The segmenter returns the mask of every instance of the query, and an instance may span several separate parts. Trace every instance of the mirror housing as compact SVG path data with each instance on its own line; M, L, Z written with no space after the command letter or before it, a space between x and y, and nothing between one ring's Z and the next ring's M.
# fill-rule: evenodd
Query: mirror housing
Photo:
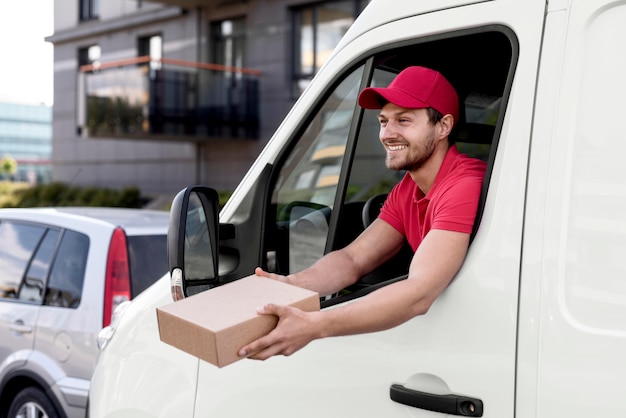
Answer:
M219 280L218 266L219 250L219 225L218 216L219 198L217 193L214 189L202 186L190 186L180 191L173 200L170 213L167 241L168 265L170 274L172 298L175 301L209 288L217 284Z

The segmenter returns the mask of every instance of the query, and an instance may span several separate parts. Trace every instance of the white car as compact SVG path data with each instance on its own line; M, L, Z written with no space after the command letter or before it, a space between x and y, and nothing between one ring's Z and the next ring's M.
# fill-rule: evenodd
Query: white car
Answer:
M8 418L29 417L85 417L90 380L98 353L97 336L99 331L110 323L112 314L117 306L142 292L167 271L166 241L169 218L168 212L136 209L104 208L0 209L0 342L0 416Z

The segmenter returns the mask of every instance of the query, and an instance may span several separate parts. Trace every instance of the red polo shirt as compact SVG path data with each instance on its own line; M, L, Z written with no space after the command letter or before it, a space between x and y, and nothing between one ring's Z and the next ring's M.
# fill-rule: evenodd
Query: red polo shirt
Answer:
M477 210L483 179L486 169L486 164L482 161L460 153L454 145L448 151L443 161L434 183L426 197L407 172L402 180L393 188L381 210L379 217L404 235L414 251L418 248L423 239L431 229L437 229L471 233Z

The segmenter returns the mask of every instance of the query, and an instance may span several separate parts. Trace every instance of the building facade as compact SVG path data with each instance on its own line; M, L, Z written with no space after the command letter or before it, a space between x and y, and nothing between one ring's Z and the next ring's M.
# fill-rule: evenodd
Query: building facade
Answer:
M52 122L52 107L42 104L38 105L4 102L0 102L0 161L10 160L14 162L15 172L0 171L0 180L25 181L33 184L49 182L51 178L51 166L50 162L51 150Z
M114 188L137 186L145 193L173 193L190 184L201 183L221 190L233 190L295 101L369 0L338 0L315 2L300 0L167 0L152 1L132 0L55 0L54 34L46 39L54 45L54 89L52 167L54 180Z

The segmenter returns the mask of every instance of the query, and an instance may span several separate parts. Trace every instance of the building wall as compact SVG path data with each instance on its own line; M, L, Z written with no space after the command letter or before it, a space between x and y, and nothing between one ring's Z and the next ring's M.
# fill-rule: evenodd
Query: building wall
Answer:
M289 7L312 2L299 0L250 0L246 2L227 2L207 1L208 6L189 10L136 0L114 0L100 1L100 16L98 20L78 23L78 0L55 0L55 34L48 38L54 45L54 81L53 144L52 159L54 180L118 188L137 185L144 193L172 193L191 183L199 183L226 190L234 188L294 103L290 90L290 50L291 40L289 16ZM169 142L153 140L125 140L82 137L77 130L78 49L97 44L101 47L103 62L137 57L137 38L160 33L163 38L163 57L194 61L207 62L209 53L209 29L211 22L246 17L247 43L246 66L260 71L260 138L256 140L207 140L200 146L184 141ZM67 18L73 15L73 23Z
M136 43L138 37L150 33L163 32L164 38L179 46L172 54L172 58L193 59L193 44L195 25L189 24L191 17L172 12L173 17L154 19L153 10L163 10L162 6L129 10L120 6L124 3L137 3L118 0L109 1L102 12L109 18L78 25L76 10L75 26L58 31L55 23L55 34L51 37L54 44L54 72L53 145L52 153L53 179L74 184L118 188L137 186L145 193L171 193L195 181L196 150L193 144L155 141L138 141L81 137L77 130L78 49L97 44L101 46L103 62L137 57ZM75 0L57 0L54 5L57 10L75 4Z

